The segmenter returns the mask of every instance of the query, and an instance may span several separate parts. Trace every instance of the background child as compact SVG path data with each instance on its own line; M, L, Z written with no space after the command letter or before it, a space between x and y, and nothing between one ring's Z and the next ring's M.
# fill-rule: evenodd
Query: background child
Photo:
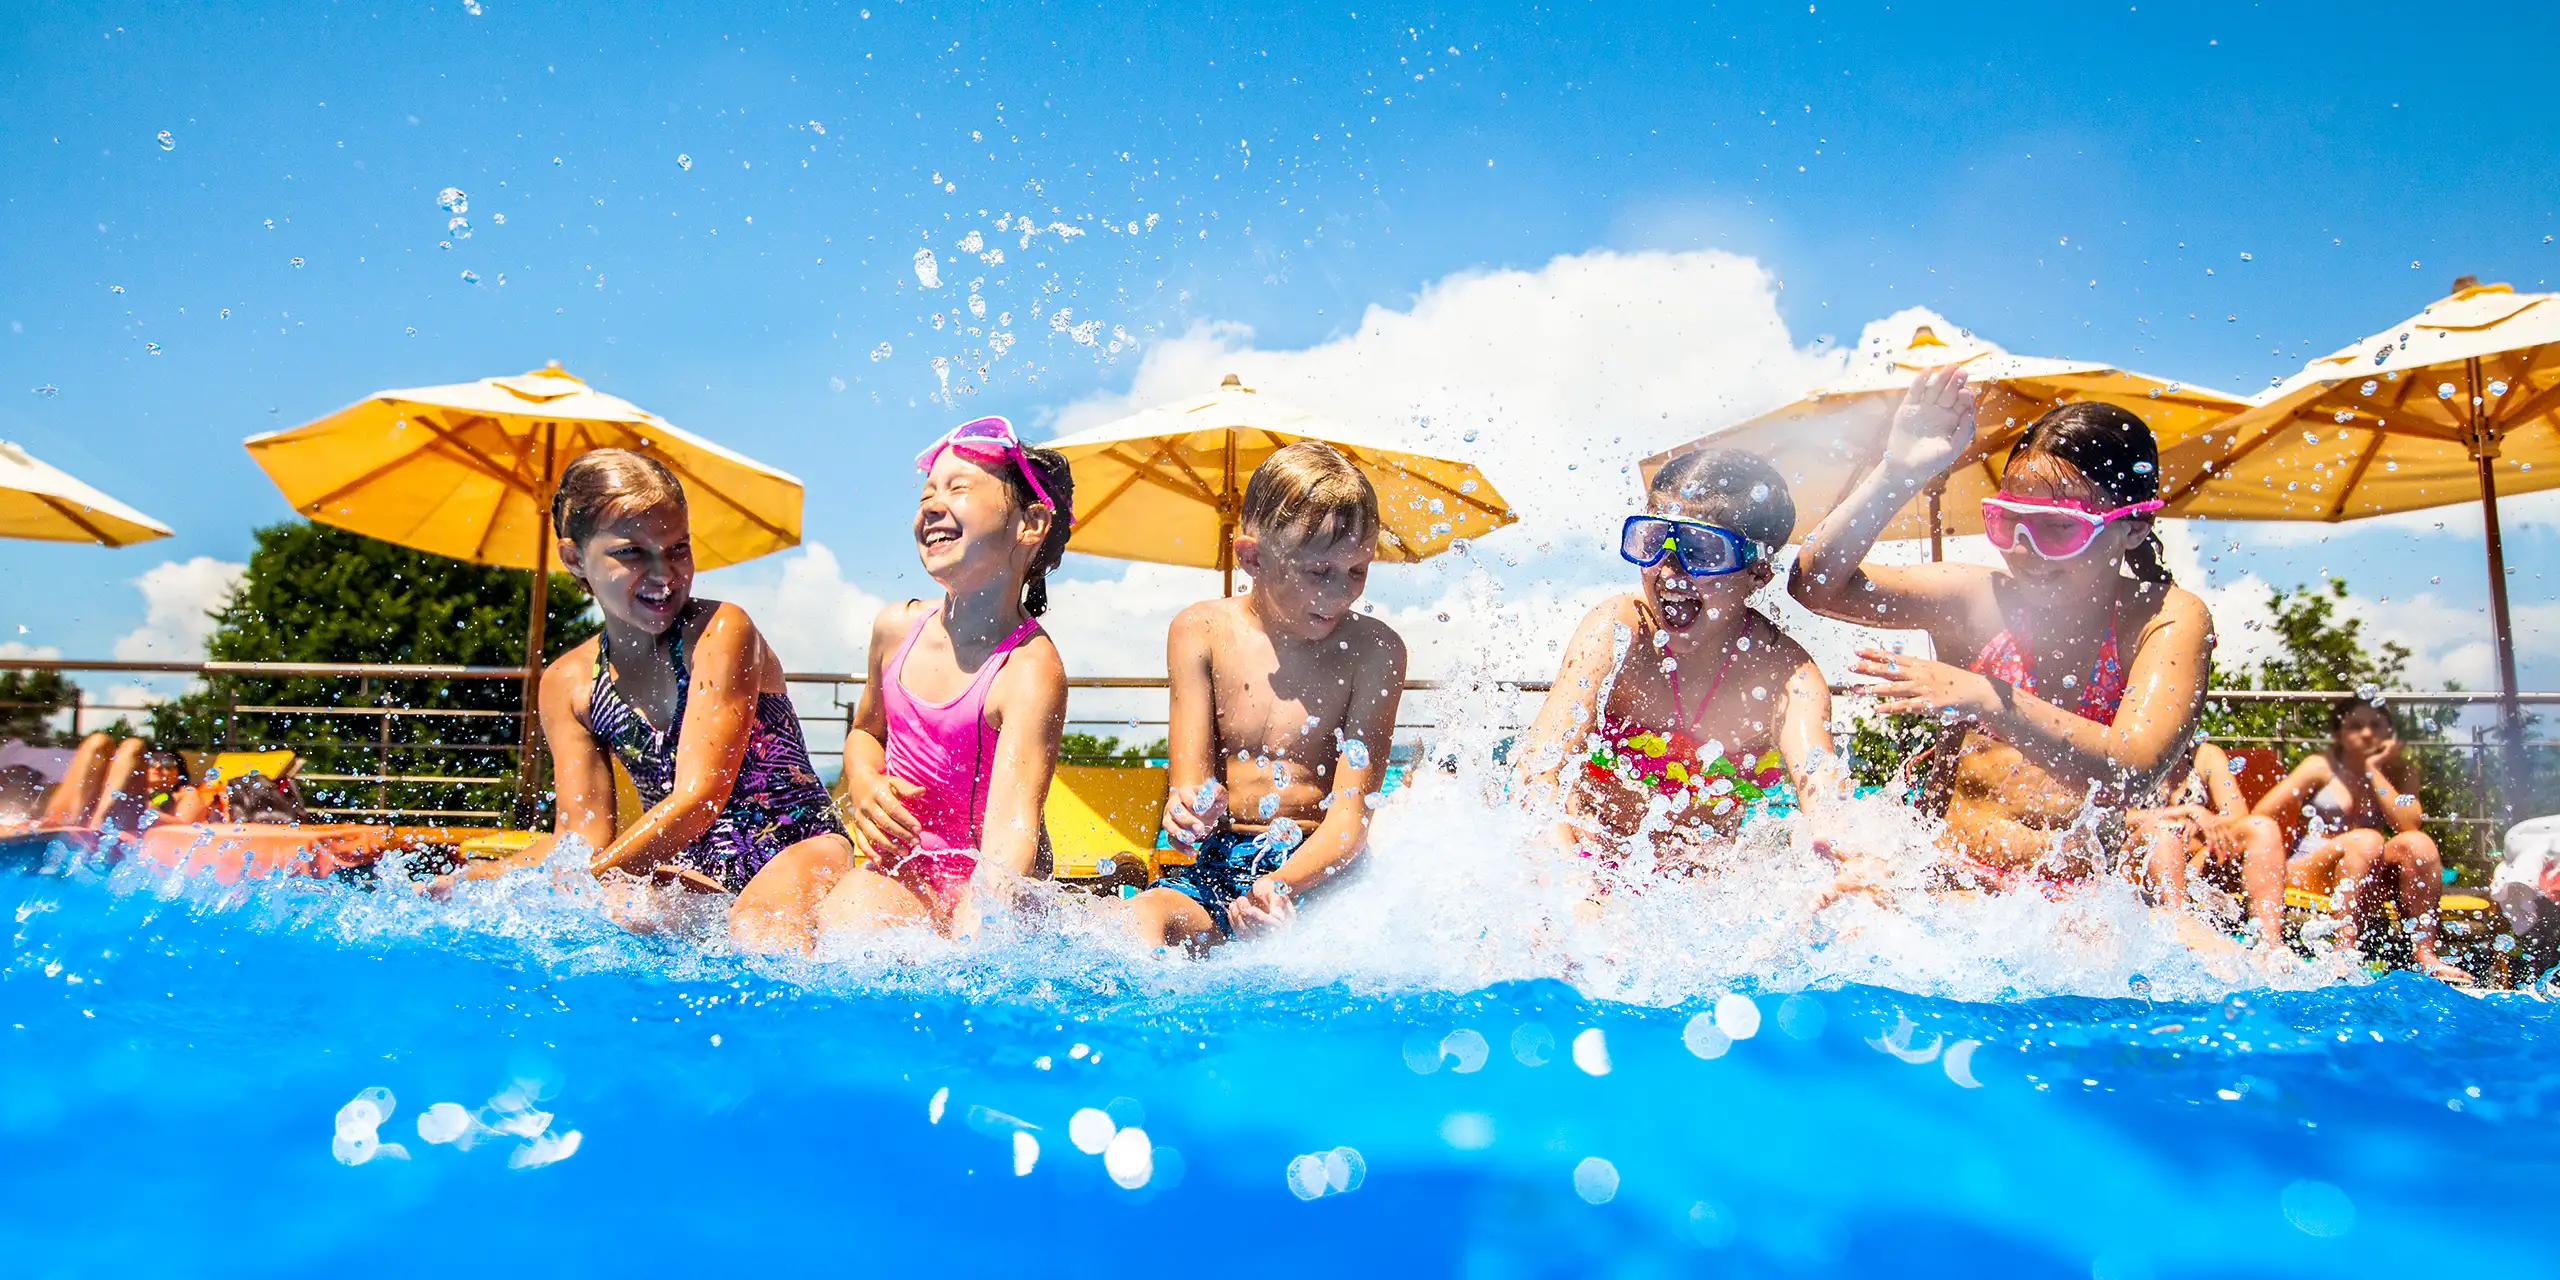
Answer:
M1047 606L1045 576L1061 559L1072 523L1073 476L1061 454L1020 444L1007 420L993 416L961 425L918 456L926 477L912 528L924 569L946 592L941 600L883 607L872 624L866 682L846 740L844 795L866 862L837 884L822 913L823 928L853 930L929 925L955 937L973 934L988 892L1007 902L1046 850L1041 814L1063 734L1066 688L1062 659L1036 619Z
M2159 488L2157 445L2148 427L2126 409L2098 402L2066 403L2029 424L2009 453L1999 495L1983 503L1987 534L2005 558L2001 570L1947 562L1893 567L1864 561L1881 531L1911 495L1957 464L1973 440L1975 403L1961 368L1923 372L1895 412L1884 454L1847 498L1814 531L1792 570L1790 590L1808 609L1863 626L1928 631L1936 653L1973 655L1963 666L1863 648L1852 669L1873 678L1883 714L1922 713L1946 719L1954 731L1940 749L1948 846L1973 884L2004 889L2031 872L2053 885L2085 877L2139 843L2159 853L2145 873L2165 899L2182 895L2185 858L2166 843L2129 841L2122 829L2128 808L2147 801L2192 740L2209 669L2212 622L2201 600L2172 584L2151 525Z
M2135 811L2131 818L2155 840L2173 842L2169 854L2187 859L2189 870L2225 893L2239 894L2246 922L2259 946L2281 947L2285 855L2281 828L2270 819L2253 815L2234 775L2229 756L2213 743L2201 742L2172 772L2165 792L2167 802L2162 808Z
M138 736L116 740L103 733L90 733L76 748L60 783L48 799L40 824L58 827L114 828L130 834L156 820L197 821L210 805L188 785L183 758Z
M2355 949L2359 933L2385 921L2384 904L2395 900L2416 968L2444 981L2468 983L2471 975L2439 957L2435 947L2442 883L2441 851L2423 829L2415 763L2402 753L2397 727L2384 710L2359 698L2345 703L2337 713L2330 746L2303 759L2254 809L2258 817L2300 832L2287 872L2292 885L2331 899L2340 945Z
M1663 853L1691 852L1704 834L1733 832L1751 802L1786 779L1809 812L1840 791L1844 777L1829 736L1830 699L1826 681L1808 653L1747 601L1775 575L1771 559L1792 532L1796 516L1785 481L1767 461L1739 450L1708 449L1677 456L1659 470L1648 487L1646 510L1623 525L1621 554L1640 569L1641 589L1613 597L1589 611L1531 728L1521 758L1532 793L1562 804L1568 844L1613 864L1654 813L1677 835Z
M1132 900L1131 927L1148 944L1199 948L1287 922L1299 896L1346 866L1365 846L1372 796L1383 777L1406 673L1406 647L1389 626L1357 612L1382 519L1368 479L1334 448L1305 440L1272 453L1247 482L1234 543L1235 561L1253 581L1247 595L1193 604L1175 617L1168 638L1170 791L1162 824L1173 840L1196 856Z
M777 658L741 608L691 596L694 563L682 486L664 465L639 453L605 448L578 457L564 472L553 502L560 560L587 587L603 618L602 632L549 664L539 689L540 714L558 791L554 834L511 859L471 865L464 874L476 878L544 860L559 837L575 835L591 846L590 869L668 886L738 894L729 911L731 932L741 945L760 948L804 946L815 904L850 864L853 850L823 784L811 764ZM626 829L617 824L611 766L619 759L647 810ZM655 920L654 903L620 893L616 916L637 928Z

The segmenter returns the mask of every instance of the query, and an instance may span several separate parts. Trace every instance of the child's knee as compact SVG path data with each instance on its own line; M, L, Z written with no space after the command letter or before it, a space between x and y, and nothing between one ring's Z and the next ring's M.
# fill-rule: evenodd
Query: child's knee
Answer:
M2385 852L2414 865L2426 867L2440 866L2441 860L2440 850L2432 838L2421 832L2407 832L2392 837L2384 846Z

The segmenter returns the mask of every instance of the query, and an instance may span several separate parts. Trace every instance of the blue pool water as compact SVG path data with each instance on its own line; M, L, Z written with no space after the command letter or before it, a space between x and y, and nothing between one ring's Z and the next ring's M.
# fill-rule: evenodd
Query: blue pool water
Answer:
M1624 935L1549 920L1521 951L1498 930L1540 883L1493 858L1430 857L1386 823L1377 871L1281 943L1186 966L1132 954L1091 929L970 955L919 942L820 964L758 962L598 925L579 890L526 881L448 903L308 879L225 888L130 868L0 877L11 937L0 978L0 1253L11 1276L528 1273L773 1268L777 1274L1160 1274L1473 1276L2002 1274L2112 1277L2559 1273L2560 1063L2554 1007L2527 993L2474 998L2404 975L2365 984L2219 991L2139 939L2116 947L2155 972L2003 960L2053 949L2027 916L1921 920L1904 936L1879 912L1828 925L1713 919L1690 931L1648 911L1707 912L1672 889L1645 895ZM332 1155L340 1110L369 1087L395 1095L376 1136L407 1149L351 1166ZM422 1138L419 1117L452 1102L494 1127L467 1150ZM1077 1150L1079 1110L1144 1130L1110 1160ZM1940 956L1881 970L1878 950ZM1479 919L1447 894L1492 904Z

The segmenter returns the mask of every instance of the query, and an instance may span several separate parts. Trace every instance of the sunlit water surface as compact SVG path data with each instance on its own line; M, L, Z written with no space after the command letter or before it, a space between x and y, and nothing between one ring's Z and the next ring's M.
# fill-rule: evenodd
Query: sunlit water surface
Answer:
M1783 821L1762 822L1709 878L1646 879L1594 917L1573 874L1526 856L1532 821L1469 780L1436 780L1387 804L1372 855L1284 935L1189 964L1138 954L1082 896L1062 899L1037 939L972 949L898 938L812 962L745 959L694 939L634 937L599 921L593 883L530 873L435 903L406 892L300 879L224 887L131 865L0 876L11 936L0 989L0 1251L13 1275L535 1272L773 1267L793 1273L1122 1274L1176 1264L1241 1275L2029 1274L2033 1275L2557 1274L2560 1071L2552 1007L2528 993L2474 998L2407 975L2348 983L2194 951L2126 894L1972 901L1905 892L1811 910L1824 870ZM1879 849L1925 839L1908 817L1879 806L1852 822Z

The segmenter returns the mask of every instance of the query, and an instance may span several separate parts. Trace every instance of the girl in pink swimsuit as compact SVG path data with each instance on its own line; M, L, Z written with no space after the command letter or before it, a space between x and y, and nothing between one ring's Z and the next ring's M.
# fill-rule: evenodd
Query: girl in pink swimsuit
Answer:
M1979 465L1974 396L1960 367L1922 373L1894 415L1883 457L1811 535L1791 577L1790 593L1814 612L1867 626L1928 631L1936 654L1973 654L1963 666L1863 648L1853 670L1876 679L1883 713L1928 714L1947 726L1923 790L1924 806L1942 809L1958 883L1998 890L2031 877L2050 891L2114 863L2138 874L2166 901L2183 902L2184 845L2128 829L2128 811L2154 804L2161 780L2191 746L2209 669L2211 621L2201 600L2171 582L2150 517L2161 507L2158 447L2149 428L2130 410L2100 402L2064 403L2028 425L2008 452L1998 494L1982 503L1984 532L2006 561L2000 569L1953 563L1889 566L1865 560L1884 527L1922 489L1960 466Z
M1056 648L1036 620L1047 604L1045 575L1061 558L1072 520L1072 476L1062 455L1022 445L1003 418L965 423L918 457L926 476L913 527L923 567L946 594L939 601L911 601L881 609L871 631L868 675L845 746L844 802L864 864L839 881L820 913L821 930L835 932L924 925L951 936L968 936L986 909L1008 902L1018 881L1035 874L1046 848L1040 817L1064 726L1065 676Z

